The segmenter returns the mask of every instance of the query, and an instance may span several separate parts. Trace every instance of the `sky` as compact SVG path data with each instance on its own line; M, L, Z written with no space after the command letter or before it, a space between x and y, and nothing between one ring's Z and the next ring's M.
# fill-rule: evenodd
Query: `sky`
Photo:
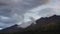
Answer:
M1 29L12 26L12 25L17 24L21 27L25 28L26 27L30 25L31 23L32 25L32 19L31 19L32 17L35 21L36 20L42 17L47 17L51 16L55 14L60 15L60 6L59 8L60 4L60 0L0 0L0 29Z

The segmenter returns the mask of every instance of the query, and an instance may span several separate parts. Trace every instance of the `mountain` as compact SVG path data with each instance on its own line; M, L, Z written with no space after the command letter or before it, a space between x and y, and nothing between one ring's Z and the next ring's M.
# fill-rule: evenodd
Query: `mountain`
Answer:
M16 32L15 34L19 33L22 34L42 34L40 33L45 34L53 34L51 33L55 34L58 33L56 34L60 33L60 15L52 15L54 16L47 17L43 17L37 20L36 21L37 24L33 24L33 23L28 27L26 29L25 28L23 32Z
M50 34L54 32L55 33L56 32L60 32L60 15L54 15L50 17L41 17L40 19L36 20L36 24L33 24L33 23L28 27L24 29L20 27L16 27L19 25L16 24L10 27L4 29L0 31L0 32L5 33L9 33L13 34L11 33L15 34L19 34L17 33L22 34L36 34L40 33L41 34L42 33L49 32Z
M60 16L58 15L54 15L50 17L43 17L37 20L36 19L36 24L33 25L32 23L28 28L32 29L30 30L35 30L39 28L40 27L50 25L48 24L54 25L54 24L58 25L59 22L60 24Z
M0 31L0 33L11 33L23 30L24 29L20 27L16 27L19 25L16 24L12 26L4 29Z

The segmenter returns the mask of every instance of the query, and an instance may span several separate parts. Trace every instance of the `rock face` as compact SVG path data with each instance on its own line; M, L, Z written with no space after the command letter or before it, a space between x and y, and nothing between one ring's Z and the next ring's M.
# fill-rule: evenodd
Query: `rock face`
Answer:
M28 34L26 33L30 34L34 33L32 34L36 33L34 34L45 32L51 32L49 33L54 32L60 32L60 24L59 26L60 22L60 16L58 15L54 15L50 17L47 17L43 18L43 17L37 20L36 19L36 24L33 24L33 23L28 27L24 29L22 28L18 28L17 26L19 25L14 25L10 27L4 29L0 31L2 33L11 33L16 34L20 33L21 34L26 34L24 33Z

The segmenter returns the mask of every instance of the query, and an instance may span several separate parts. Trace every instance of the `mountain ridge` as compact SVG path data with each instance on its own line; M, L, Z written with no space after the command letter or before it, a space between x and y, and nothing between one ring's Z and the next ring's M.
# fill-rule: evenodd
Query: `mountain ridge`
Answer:
M18 25L15 24L15 25L12 26L8 28L1 30L4 33L5 32L5 33L11 33L12 32L12 33L16 33L17 34L17 33L28 33L28 32L31 33L32 32L38 31L38 32L44 31L45 32L45 31L50 31L51 32L53 31L55 32L55 31L57 32L57 31L60 31L60 27L59 27L60 25L59 24L60 24L60 15L54 15L50 17L41 17L41 18L39 18L38 20L36 20L36 24L34 24L32 23L30 26L24 29L20 27L20 28L17 28ZM4 30L6 30L4 31ZM12 30L11 30L12 29ZM8 32L7 32L8 31Z

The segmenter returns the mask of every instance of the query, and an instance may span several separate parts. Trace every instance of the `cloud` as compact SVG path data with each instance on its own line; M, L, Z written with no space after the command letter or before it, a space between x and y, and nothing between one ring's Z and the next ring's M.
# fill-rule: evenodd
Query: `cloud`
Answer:
M59 0L51 0L51 2L47 4L41 5L40 5L29 10L27 10L29 11L24 14L26 18L25 22L26 21L28 20L29 22L30 18L30 17L34 17L35 19L39 19L41 17L47 17L51 16L55 14L60 15L60 6L59 8L60 4L59 2L60 2ZM24 24L21 25L24 26ZM36 16L37 16L37 17L36 18ZM29 25L28 24L28 26L29 26Z
M0 23L1 25L0 25L0 28L5 28L15 24L23 24L21 25L23 27L25 26L25 27L31 24L31 23L30 24L29 23L22 23L24 21L25 22L31 21L30 17L32 17L35 18L35 20L41 18L42 17L50 16L54 14L58 14L59 15L60 14L60 7L59 7L60 5L59 5L60 3L59 3L60 1L59 0L51 0L51 2L50 3L47 3L48 0L0 0ZM25 24L28 24L28 25ZM3 5L3 4L5 4ZM26 25L26 26L25 25Z

